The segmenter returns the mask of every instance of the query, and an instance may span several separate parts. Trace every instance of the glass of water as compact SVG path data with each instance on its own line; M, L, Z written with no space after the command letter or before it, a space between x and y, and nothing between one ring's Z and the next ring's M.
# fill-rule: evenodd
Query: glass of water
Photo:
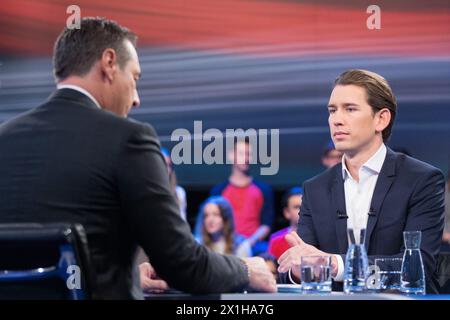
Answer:
M331 292L331 256L301 256L301 270L302 292L307 293L326 293Z
M380 282L378 287L381 291L392 292L396 292L400 290L401 278L402 258L379 258L375 260L375 264L377 276L377 280Z

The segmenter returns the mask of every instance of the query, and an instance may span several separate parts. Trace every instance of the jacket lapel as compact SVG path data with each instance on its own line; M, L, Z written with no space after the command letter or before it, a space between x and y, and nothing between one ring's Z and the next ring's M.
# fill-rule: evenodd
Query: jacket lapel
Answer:
M339 251L339 253L346 253L348 247L347 232L347 219L345 199L344 188L344 184L342 176L342 166L338 165L336 168L335 180L334 180L331 188L332 202L332 208L336 208L336 214L335 212L336 221L336 233Z
M390 189L395 177L395 170L396 154L391 149L387 148L387 152L386 157L379 175L372 198L366 230L365 245L367 252L369 252L369 248L371 236L377 222L383 202L387 194Z

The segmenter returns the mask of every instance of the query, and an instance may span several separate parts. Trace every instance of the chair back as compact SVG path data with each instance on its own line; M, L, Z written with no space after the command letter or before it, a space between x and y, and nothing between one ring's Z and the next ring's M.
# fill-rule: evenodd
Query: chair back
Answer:
M91 263L86 234L81 224L59 223L40 224L36 223L0 224L0 299L63 299L74 300L91 299L95 297L95 276L93 267Z

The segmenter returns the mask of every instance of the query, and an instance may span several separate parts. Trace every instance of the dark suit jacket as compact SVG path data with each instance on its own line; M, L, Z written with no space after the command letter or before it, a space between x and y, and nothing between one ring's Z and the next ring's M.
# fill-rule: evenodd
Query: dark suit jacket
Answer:
M79 222L85 227L101 296L105 298L141 298L137 268L134 264L137 245L141 245L159 275L175 288L192 293L239 291L249 283L245 267L236 257L218 255L197 244L190 232L189 226L180 218L177 203L170 189L166 167L156 133L151 126L117 116L105 110L101 110L86 96L72 89L62 89L57 91L42 105L0 126L0 223L13 222Z
M377 181L371 204L371 208L367 223L365 245L369 258L369 264L374 264L374 258L381 256L403 256L404 247L403 236L403 231L422 230L421 252L424 264L428 292L436 292L435 283L436 260L439 253L444 223L444 178L442 172L430 165L387 148L387 154ZM346 209L344 189L344 181L342 175L342 165L338 164L332 168L304 183L304 192L298 229L298 233L304 241L328 253L341 254L344 261L348 246ZM339 289L342 284L334 284L334 289Z

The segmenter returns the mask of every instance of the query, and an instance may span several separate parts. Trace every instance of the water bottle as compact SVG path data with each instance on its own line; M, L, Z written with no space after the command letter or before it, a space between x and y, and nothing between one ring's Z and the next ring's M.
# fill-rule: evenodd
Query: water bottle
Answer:
M355 229L349 228L347 231L349 239L349 245L346 256L344 268L344 293L361 293L366 291L367 287L366 283L368 276L368 259L364 243L366 229ZM354 236L359 233L359 239Z
M420 251L421 235L421 231L403 231L405 248L401 271L401 285L400 289L403 293L410 294L425 294L425 275L422 257Z

